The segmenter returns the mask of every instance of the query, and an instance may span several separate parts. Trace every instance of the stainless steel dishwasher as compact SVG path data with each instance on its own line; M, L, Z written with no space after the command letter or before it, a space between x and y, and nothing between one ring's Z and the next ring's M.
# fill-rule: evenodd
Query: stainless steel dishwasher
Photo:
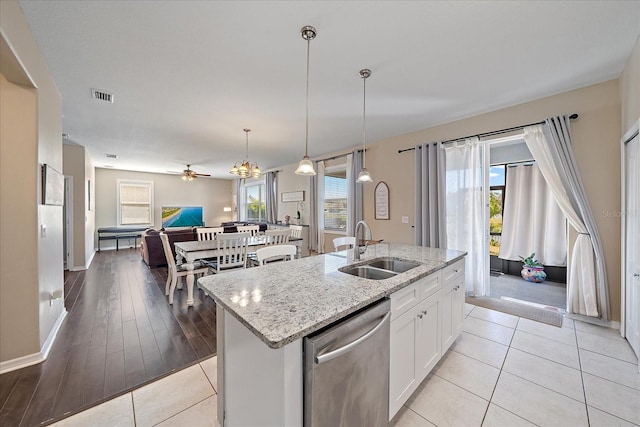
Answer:
M321 331L304 339L304 368L305 372L304 385L304 427L369 426L388 426L390 300L385 299Z

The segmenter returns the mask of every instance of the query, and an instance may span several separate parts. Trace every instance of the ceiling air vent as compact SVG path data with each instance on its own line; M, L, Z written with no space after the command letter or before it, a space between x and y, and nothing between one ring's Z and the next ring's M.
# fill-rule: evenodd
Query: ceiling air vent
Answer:
M116 154L110 154L106 153L105 155L107 158L116 159L118 158L118 155Z
M104 101L112 103L114 102L114 95L111 93L95 89L91 89L91 93L92 97L98 100Z

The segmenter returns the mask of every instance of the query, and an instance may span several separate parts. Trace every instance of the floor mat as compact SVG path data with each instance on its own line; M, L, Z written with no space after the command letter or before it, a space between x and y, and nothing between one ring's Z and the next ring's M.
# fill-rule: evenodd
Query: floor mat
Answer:
M525 318L558 327L562 327L563 316L559 309L551 307L540 308L530 304L523 304L517 302L485 297L466 297L466 303Z

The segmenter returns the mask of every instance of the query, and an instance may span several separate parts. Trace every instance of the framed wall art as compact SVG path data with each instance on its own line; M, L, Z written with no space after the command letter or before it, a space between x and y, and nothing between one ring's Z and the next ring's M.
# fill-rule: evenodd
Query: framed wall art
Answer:
M63 206L64 202L64 176L53 168L47 164L42 164L42 204L49 205Z
M300 202L305 200L304 193L304 191L295 191L293 192L285 192L281 193L281 201L284 202Z
M389 191L388 187L385 182L380 181L375 188L375 220L389 220Z

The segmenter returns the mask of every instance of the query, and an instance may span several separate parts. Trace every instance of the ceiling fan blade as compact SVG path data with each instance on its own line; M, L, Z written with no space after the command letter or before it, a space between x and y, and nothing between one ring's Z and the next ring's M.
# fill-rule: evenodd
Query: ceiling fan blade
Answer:
M195 173L194 175L197 176L205 177L209 177L212 175L208 174Z

